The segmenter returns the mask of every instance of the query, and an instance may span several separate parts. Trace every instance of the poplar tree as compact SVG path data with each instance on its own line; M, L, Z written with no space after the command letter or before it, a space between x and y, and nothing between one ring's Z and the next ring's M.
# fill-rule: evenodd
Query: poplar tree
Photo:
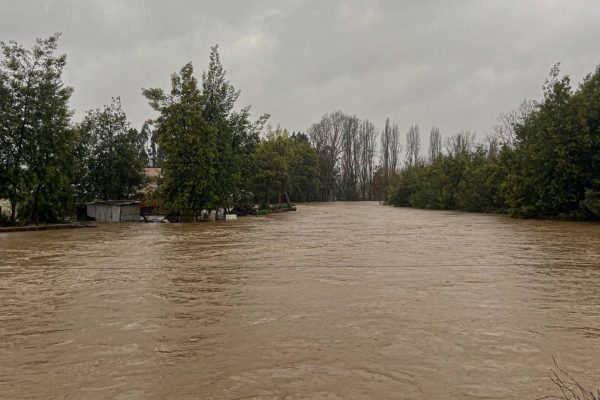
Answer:
M420 141L420 133L418 125L412 125L407 134L406 155L406 162L409 167L417 165L420 159L420 150L421 146Z
M438 127L433 126L430 131L429 148L429 162L431 163L435 161L441 154L442 148L442 139L441 134Z

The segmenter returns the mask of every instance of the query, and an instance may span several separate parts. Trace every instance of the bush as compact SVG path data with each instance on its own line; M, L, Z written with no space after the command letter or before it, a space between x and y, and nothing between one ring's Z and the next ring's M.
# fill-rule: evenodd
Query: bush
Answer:
M583 202L582 200L582 205L586 211L590 212L594 216L597 218L600 218L600 192L587 189L585 192L585 196Z

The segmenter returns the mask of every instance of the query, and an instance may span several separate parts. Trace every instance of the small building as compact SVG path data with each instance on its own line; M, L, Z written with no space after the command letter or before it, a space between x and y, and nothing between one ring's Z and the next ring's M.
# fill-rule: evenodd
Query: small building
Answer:
M87 203L87 216L99 222L116 222L133 221L138 222L140 219L140 201L118 200L111 200L109 201L98 201L90 203Z

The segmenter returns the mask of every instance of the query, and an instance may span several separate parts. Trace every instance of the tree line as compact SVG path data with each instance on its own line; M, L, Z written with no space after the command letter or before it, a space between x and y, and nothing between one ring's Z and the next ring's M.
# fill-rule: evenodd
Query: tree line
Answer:
M525 100L514 110L500 115L489 135L477 142L474 132L462 131L443 139L439 128L433 126L429 133L429 149L422 151L419 125L409 126L403 146L398 125L387 120L379 133L369 121L339 112L327 114L308 130L318 156L320 172L319 200L342 200L375 199L397 206L479 212L505 213L515 217L600 220L600 65L574 89L568 76L562 76L557 63L543 87L543 99L539 101Z
M142 94L159 117L147 121L139 131L131 126L117 96L108 104L87 112L81 121L75 122L68 102L74 90L62 81L67 56L57 54L59 33L39 40L29 49L13 41L0 43L2 58L0 62L0 198L9 201L9 211L0 213L0 224L55 222L72 219L76 204L97 200L142 199L149 196L161 204L162 211L177 220L197 220L204 210L242 208L258 202L264 207L275 201L308 201L318 199L318 163L316 153L307 136L267 127L268 114L251 121L250 107L235 108L240 93L228 81L216 46L211 49L208 70L197 80L191 62L171 76L171 87L167 90L156 88L143 89ZM143 172L145 166L159 167L163 170L155 192L142 194L141 189L148 183Z
M253 121L249 107L236 107L240 93L228 80L216 46L212 48L207 71L197 78L191 62L172 75L169 89L147 88L141 92L158 116L145 122L140 131L132 127L117 96L107 105L88 111L81 121L75 122L68 102L74 90L61 80L67 56L57 55L58 34L37 40L30 50L13 41L0 44L0 199L8 199L9 213L0 213L0 220L11 224L61 221L73 217L75 204L97 200L143 198L157 200L165 213L178 220L197 220L205 210L269 208L269 204L313 201L352 200L381 200L397 206L507 213L518 217L596 219L600 217L600 82L598 69L573 90L568 78L555 67L545 85L542 102L525 101L514 111L500 115L492 134L478 143L473 132L463 131L444 139L436 126L429 131L429 150L422 150L420 127L412 124L403 138L399 125L388 118L380 131L371 121L337 111L326 114L303 134L269 126L267 113ZM139 190L148 183L142 171L145 166L161 167L162 173L155 191L143 194Z
M445 154L439 151L441 140L438 132L431 132L429 159L407 164L397 175L397 183L386 192L388 202L397 206L502 213L525 218L547 218L600 220L600 67L584 78L583 82L574 89L568 76L562 76L557 64L552 70L543 88L543 98L540 102L524 101L516 110L500 115L492 133L482 142L476 144L473 133L462 132L447 139Z
M60 34L55 34L46 39L37 39L30 50L13 41L0 43L2 58L0 62L0 199L8 200L9 208L8 213L0 212L0 222L5 224L49 222L63 221L73 216L76 203L99 199L120 199L134 197L143 183L143 168L147 163L146 142L142 134L131 127L121 107L120 99L115 97L109 105L88 111L81 122L72 122L73 113L68 104L74 89L63 82L62 75L66 62L66 56L56 54Z

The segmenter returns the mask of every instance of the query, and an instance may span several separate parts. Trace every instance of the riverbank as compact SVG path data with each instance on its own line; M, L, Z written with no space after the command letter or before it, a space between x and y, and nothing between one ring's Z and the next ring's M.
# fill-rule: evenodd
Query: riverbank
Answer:
M479 214L495 216L501 216L512 219L521 220L553 221L562 222L566 222L589 223L596 224L600 223L600 219L596 218L579 218L562 214L553 216L528 216L511 214L506 211L485 211L469 210L457 208L438 208L422 207L407 205L396 205L384 201L379 204L382 205L400 209L401 208L428 211L448 211L464 213Z
M241 210L243 212L237 214L242 216L246 215L257 215L262 216L267 215L273 213L280 213L293 211L297 211L296 204L279 203L277 204L269 204L266 208L252 207ZM240 211L240 209L234 209L234 214L236 211Z
M6 227L0 227L0 233L21 232L35 231L52 230L78 229L85 228L96 228L96 225L80 224L73 223L71 224L57 224L35 225L20 226Z

